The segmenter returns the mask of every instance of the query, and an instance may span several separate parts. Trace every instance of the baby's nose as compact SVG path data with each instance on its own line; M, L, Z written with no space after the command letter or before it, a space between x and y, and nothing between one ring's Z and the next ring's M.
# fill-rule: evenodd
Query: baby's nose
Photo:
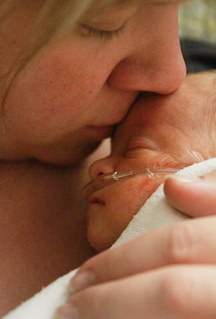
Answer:
M115 169L115 166L111 157L112 156L109 156L107 157L94 162L90 167L89 170L89 175L91 179L92 181L100 175L110 173L114 173Z

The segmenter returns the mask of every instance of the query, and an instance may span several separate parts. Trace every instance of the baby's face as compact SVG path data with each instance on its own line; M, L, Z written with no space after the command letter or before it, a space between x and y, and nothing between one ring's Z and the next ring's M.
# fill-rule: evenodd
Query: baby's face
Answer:
M101 174L130 171L131 170L141 170L147 168L181 168L210 157L209 147L207 146L199 118L203 121L203 110L208 107L204 99L201 104L199 98L203 96L194 91L191 78L189 76L187 92L184 87L178 91L171 95L162 97L157 95L149 94L143 94L134 106L124 121L117 128L112 141L112 151L109 156L94 163L90 169L90 176L92 180ZM88 238L90 243L96 250L101 251L111 246L115 241L141 207L156 189L164 180L164 175L157 174L154 178L148 178L144 173L127 179L118 181L95 191L89 196L88 223ZM189 97L188 99L184 98L186 93ZM199 106L195 101L199 101ZM200 139L203 138L204 142Z

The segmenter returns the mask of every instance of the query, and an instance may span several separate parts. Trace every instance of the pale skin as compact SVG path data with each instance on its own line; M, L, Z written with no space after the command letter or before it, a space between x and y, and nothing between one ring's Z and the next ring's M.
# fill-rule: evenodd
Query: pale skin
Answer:
M81 190L87 179L87 168L92 160L89 156L105 137L110 136L113 125L119 123L124 117L141 90L165 94L176 90L184 78L185 69L179 46L177 23L178 2L142 1L133 4L129 3L126 11L121 6L110 11L109 17L102 15L95 26L95 20L88 16L87 25L97 31L93 34L88 29L76 31L72 30L68 35L45 46L29 63L16 79L11 88L3 106L1 101L1 113L2 128L0 135L1 208L0 213L1 226L0 238L1 246L0 281L1 301L0 316L5 314L65 272L76 267L94 253L87 242L86 236L85 215L86 208L81 197ZM0 79L6 73L16 59L30 33L43 1L17 0L19 5L1 20L0 45ZM111 32L124 25L122 32L108 39L101 38L99 31L104 30ZM119 285L119 305L126 301ZM201 228L204 233L212 224L206 220L206 227ZM132 262L129 266L131 273L137 272ZM103 316L103 302L98 310ZM106 151L101 149L99 154L104 156ZM123 268L120 276L127 275ZM113 15L118 16L117 25ZM109 274L103 278L109 281ZM94 160L100 155L93 154ZM109 258L108 254L99 258ZM86 308L83 302L83 315ZM156 242L153 237L152 246ZM115 268L118 273L118 264ZM130 250L130 244L126 249Z
M92 181L103 174L118 172L126 172L132 170L141 170L147 168L182 168L203 160L216 157L215 145L216 141L215 126L215 107L216 73L202 73L195 75L189 75L179 89L169 95L143 94L135 103L124 121L118 126L112 139L112 150L110 155L93 163L89 170L90 177ZM133 217L151 195L164 180L166 175L158 174L149 178L145 174L111 184L88 195L88 224L87 231L89 242L96 250L101 251L110 247L117 239ZM202 82L206 79L205 86Z

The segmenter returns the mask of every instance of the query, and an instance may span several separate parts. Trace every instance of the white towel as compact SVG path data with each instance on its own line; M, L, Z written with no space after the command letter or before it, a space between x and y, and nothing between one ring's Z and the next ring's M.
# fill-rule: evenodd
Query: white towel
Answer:
M114 247L124 243L150 231L151 230L174 223L181 220L189 218L168 204L165 197L162 183L152 195L146 202L140 210L134 217L130 223L113 246ZM179 171L176 175L199 176L204 175L215 169L216 169L216 158L199 163L194 164Z
M113 248L155 228L161 227L187 218L186 216L173 208L167 203L163 191L163 185L161 185L136 215L117 241L113 246ZM54 319L56 310L59 306L67 301L69 294L68 284L70 279L75 274L76 270L58 279L33 297L25 302L5 316L1 319ZM216 158L201 163L195 164L180 171L176 174L197 176L204 175L216 169Z

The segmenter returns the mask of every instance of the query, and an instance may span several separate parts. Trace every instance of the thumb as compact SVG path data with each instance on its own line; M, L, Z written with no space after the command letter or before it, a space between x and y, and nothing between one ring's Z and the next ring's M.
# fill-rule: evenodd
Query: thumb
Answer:
M175 175L168 177L165 182L164 187L164 191L168 201L170 204L182 212L192 217L199 217L203 216L216 215L216 170L212 172L199 178L197 177Z

